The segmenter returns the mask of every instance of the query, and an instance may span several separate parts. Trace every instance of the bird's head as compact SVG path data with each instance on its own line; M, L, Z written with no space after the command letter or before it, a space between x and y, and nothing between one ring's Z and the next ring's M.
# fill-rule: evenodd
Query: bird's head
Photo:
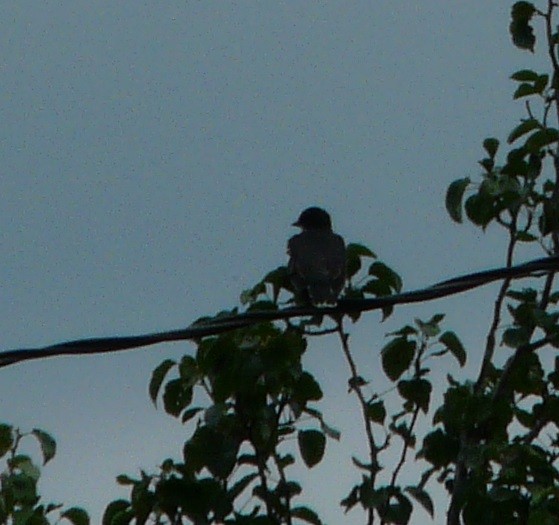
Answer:
M309 207L302 212L297 220L293 225L301 228L304 230L311 229L328 230L332 229L331 219L329 214L324 209L317 207Z

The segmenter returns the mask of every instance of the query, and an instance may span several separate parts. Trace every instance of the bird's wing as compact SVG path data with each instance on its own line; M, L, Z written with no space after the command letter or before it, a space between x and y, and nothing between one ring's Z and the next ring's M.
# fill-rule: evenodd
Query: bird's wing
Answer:
M342 237L336 234L331 234L329 241L329 245L328 270L330 275L335 278L338 277L345 276L346 264L346 252L345 243Z

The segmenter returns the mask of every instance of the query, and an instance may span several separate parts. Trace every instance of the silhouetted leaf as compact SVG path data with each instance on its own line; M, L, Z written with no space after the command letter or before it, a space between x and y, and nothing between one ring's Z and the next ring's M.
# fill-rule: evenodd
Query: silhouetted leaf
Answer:
M228 496L233 500L237 498L246 488L254 479L258 477L258 473L252 473L245 476L235 483L228 491Z
M33 429L32 434L36 437L39 442L43 457L43 464L45 464L49 461L55 456L56 452L56 443L54 439L51 435L46 432L39 429Z
M203 409L200 407L196 407L185 410L181 418L182 423L186 423L187 422L200 412Z
M491 138L486 138L483 143L483 146L486 151L492 160L495 156L499 146L499 140L495 138L489 137Z
M307 430L298 432L298 442L301 455L307 467L311 468L315 465L320 462L324 454L326 442L326 438L322 432L315 430Z
M559 133L557 129L553 128L544 128L546 129L541 129L530 135L526 141L525 146L526 150L531 151L529 152L537 153L543 148L558 141L559 137Z
M76 507L72 507L61 513L61 518L65 518L75 525L89 525L90 521L87 513L84 509Z
M379 424L383 425L386 417L386 411L383 400L372 402L367 403L367 417L372 421Z
M102 520L102 525L126 525L130 523L134 517L130 507L130 502L120 499L111 502L106 508Z
M491 220L495 217L496 213L495 206L493 198L480 192L478 192L467 199L465 203L465 208L468 218L475 224L484 228L488 225Z
M410 380L401 380L398 384L398 390L401 396L405 399L420 407L421 410L426 413L429 407L430 397L432 389L430 382L424 379L416 379L418 378Z
M309 401L316 401L322 399L323 394L319 384L311 374L307 372L303 372L297 381L294 386L293 397L294 400L304 405Z
M411 487L406 487L406 491L411 494L413 498L421 504L424 509L428 512L432 519L434 518L434 506L431 498L425 490L418 487L413 487L409 486Z
M338 430L328 425L322 420L320 422L321 430L329 437L336 440L338 442L341 436L341 432Z
M516 100L528 96L529 96L541 93L538 88L534 84L523 83L518 86L513 95L513 99Z
M529 132L541 126L538 120L533 118L525 120L515 128L511 131L507 139L509 144L512 144L515 140Z
M382 364L385 374L393 381L397 380L402 374L410 366L414 356L416 346L414 342L408 340L404 337L398 337L389 342L382 350Z
M439 337L439 341L452 353L462 367L465 365L467 356L464 348L461 342L454 332L450 331L446 331Z
M536 10L532 3L524 1L520 1L513 4L511 16L512 18L509 28L514 45L521 49L529 50L533 52L536 39L532 28L529 23Z
M446 434L442 430L438 429L429 434L424 438L422 450L420 451L419 456L424 458L435 467L439 468L443 467L456 460L459 449L459 444L457 439Z
M347 277L350 278L354 276L361 268L361 258L376 258L376 256L370 249L363 245L355 243L349 243L346 248L346 269Z
M531 335L531 330L525 327L513 327L508 329L503 333L503 337L502 339L503 343L511 348L517 348L523 345L528 343Z
M373 262L370 266L368 271L369 275L375 276L382 282L397 292L400 292L402 288L402 280L400 276L394 271L385 264L381 262Z
M123 475L118 475L116 478L117 483L124 486L129 485L134 485L137 481L133 479L126 475L122 474Z
M167 382L163 396L164 407L166 412L176 417L180 414L182 410L190 404L192 400L192 388L185 386L180 378Z
M194 385L198 379L198 369L196 360L190 355L184 355L181 360L178 367L179 374L184 383L190 386L194 386Z
M0 424L0 457L3 457L11 448L14 442L13 435L12 426L5 424Z
M270 284L272 287L273 301L276 302L279 294L282 288L287 289L291 289L289 274L288 270L286 266L281 266L276 269L268 273L264 278L263 282Z
M291 511L292 516L308 523L315 525L322 525L322 521L321 521L316 513L312 510L307 507L299 506L301 507L294 507Z
M168 371L177 363L173 360L167 359L157 366L152 375L149 386L149 393L152 401L156 406L157 397L162 383Z
M456 180L449 185L446 195L445 203L447 211L452 220L458 223L462 223L462 202L464 193L467 187L471 182L469 177Z
M539 78L539 74L531 70L520 70L511 75L511 79L516 81L525 82L534 82Z

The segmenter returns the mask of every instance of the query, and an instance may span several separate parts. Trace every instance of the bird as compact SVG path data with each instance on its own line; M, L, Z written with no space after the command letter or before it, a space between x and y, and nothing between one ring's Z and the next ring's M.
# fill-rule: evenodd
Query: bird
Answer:
M312 206L304 210L292 225L301 228L302 232L289 238L287 251L289 256L288 273L297 298L316 306L327 304L335 304L346 280L346 252L345 243L342 237L332 231L332 224L330 216L324 209Z

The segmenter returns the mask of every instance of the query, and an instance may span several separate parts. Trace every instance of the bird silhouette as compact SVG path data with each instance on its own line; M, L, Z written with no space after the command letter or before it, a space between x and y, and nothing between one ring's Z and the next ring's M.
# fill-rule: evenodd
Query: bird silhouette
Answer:
M324 304L335 304L346 280L346 252L344 240L341 236L333 232L330 215L323 209L316 207L311 207L304 210L293 225L301 228L302 232L290 238L288 242L288 253L290 257L288 265L288 272L297 297L304 302L309 302L316 306Z

